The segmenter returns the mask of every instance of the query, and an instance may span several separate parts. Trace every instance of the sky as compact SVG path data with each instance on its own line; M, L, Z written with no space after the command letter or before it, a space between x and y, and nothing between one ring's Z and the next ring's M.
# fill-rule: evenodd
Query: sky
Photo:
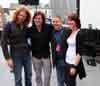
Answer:
M9 8L10 7L10 3L18 3L18 0L0 0L0 5L5 8ZM50 1L48 0L40 0L40 3L45 4L46 4Z

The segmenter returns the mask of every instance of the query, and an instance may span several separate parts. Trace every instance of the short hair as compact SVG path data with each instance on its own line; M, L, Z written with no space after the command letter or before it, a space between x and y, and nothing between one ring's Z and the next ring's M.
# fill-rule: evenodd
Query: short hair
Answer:
M77 13L71 13L70 16L69 14L67 18L70 20L71 20L75 21L77 28L81 28L81 24L79 16Z
M14 14L13 17L12 22L13 20L16 24L17 22L17 18L18 14L22 11L26 11L25 12L27 16L24 22L24 25L28 25L29 24L31 19L31 15L29 11L26 7L21 7L17 9Z
M58 19L62 20L61 17L62 16L57 15L53 17L56 18L60 18Z

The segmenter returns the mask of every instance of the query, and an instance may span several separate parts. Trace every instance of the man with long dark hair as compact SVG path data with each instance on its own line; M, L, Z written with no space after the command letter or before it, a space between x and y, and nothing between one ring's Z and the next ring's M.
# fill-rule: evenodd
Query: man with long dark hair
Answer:
M37 86L50 86L50 82L51 70L50 53L50 49L49 45L50 39L51 30L50 25L49 25L45 23L45 17L44 13L43 13L39 11L37 11L36 13L35 11L32 21L32 25L30 29L29 31L28 29L29 34L27 34L31 36L31 40L32 48L31 46L32 52L32 58L34 70L36 74L36 82ZM42 80L42 79L41 75L42 77L42 71L43 69L44 77L44 84Z

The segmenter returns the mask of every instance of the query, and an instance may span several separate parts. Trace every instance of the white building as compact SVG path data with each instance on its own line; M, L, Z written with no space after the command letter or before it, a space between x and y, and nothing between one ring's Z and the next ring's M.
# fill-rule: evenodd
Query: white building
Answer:
M61 17L64 21L65 17L66 16L68 16L66 15L72 12L76 12L77 10L77 4L76 0L51 0L51 6L52 12L52 16L58 15L61 16Z

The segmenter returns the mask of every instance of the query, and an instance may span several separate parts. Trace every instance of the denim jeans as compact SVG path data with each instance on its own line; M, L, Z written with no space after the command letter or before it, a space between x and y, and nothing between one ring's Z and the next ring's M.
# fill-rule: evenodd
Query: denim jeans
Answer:
M22 86L22 68L24 68L25 82L25 86L32 86L32 67L31 58L29 54L23 55L13 54L15 55L12 55L13 60L14 64L14 68L13 71L14 69L15 82L15 86Z
M65 78L65 63L62 61L58 61L60 62L57 62L56 67L57 77L57 81L58 83L57 82L58 86L64 86Z

